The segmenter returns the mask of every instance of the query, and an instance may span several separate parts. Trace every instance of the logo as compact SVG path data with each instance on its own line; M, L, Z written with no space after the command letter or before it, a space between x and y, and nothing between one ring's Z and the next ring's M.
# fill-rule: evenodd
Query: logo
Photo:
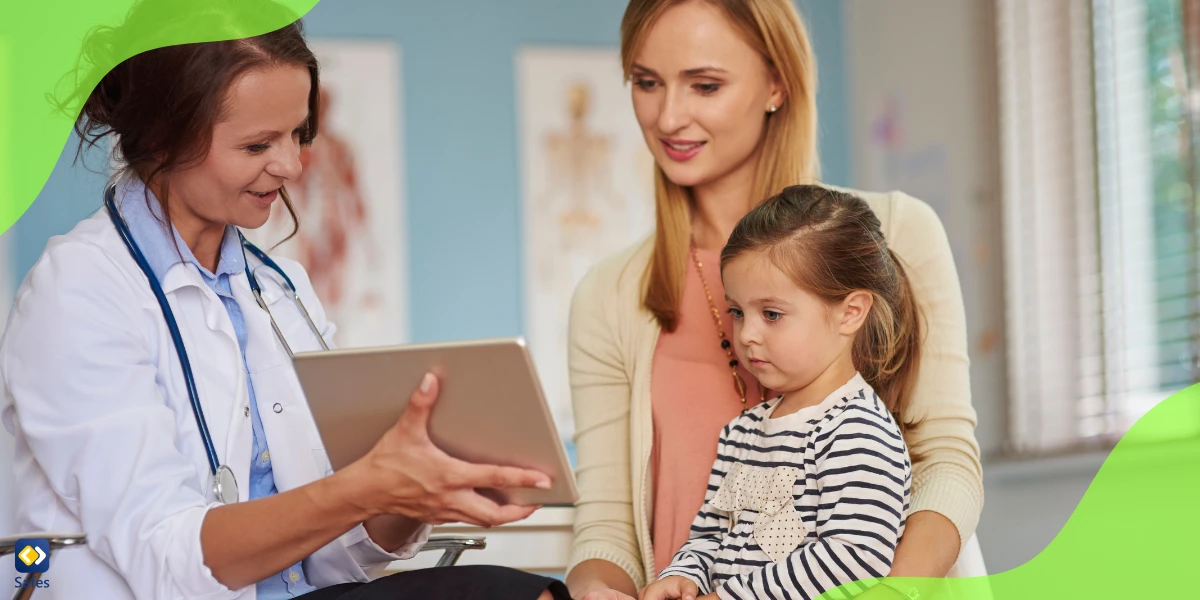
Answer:
M15 554L15 566L18 573L46 573L50 568L49 543L47 539L32 538L18 539L15 546L17 550Z

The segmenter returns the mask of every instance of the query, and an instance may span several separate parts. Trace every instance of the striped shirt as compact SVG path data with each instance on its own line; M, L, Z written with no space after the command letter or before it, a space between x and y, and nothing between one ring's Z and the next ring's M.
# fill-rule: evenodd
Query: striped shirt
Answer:
M887 575L908 514L912 466L901 433L885 404L859 374L819 404L779 418L770 418L781 398L765 402L742 413L723 429L704 502L690 529L690 537L659 578L677 575L693 580L704 595L716 591L720 598L746 600L812 599L827 591L849 583L830 597L846 597L863 591L870 582L852 583Z

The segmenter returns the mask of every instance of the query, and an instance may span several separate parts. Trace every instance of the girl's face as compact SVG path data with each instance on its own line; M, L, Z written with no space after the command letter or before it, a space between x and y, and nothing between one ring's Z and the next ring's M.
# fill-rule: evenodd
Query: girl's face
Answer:
M174 219L178 229L182 218L199 229L221 227L230 224L251 229L262 226L270 216L272 203L278 199L280 187L301 175L299 134L309 115L308 99L312 79L307 69L296 64L249 70L232 83L226 97L226 115L214 126L211 146L202 162L173 173L170 180L170 196Z
M734 345L740 361L765 387L777 392L786 393L805 388L831 369L844 369L849 365L852 342L870 307L870 296L864 292L854 292L839 304L829 305L812 293L800 288L760 252L750 252L737 257L724 267L722 275L734 328Z
M668 8L652 26L636 55L631 73L633 106L645 139L658 164L673 183L683 186L704 186L721 180L733 173L753 174L765 125L765 116L770 105L782 106L783 92L765 61L735 30L720 9L705 2L691 1Z

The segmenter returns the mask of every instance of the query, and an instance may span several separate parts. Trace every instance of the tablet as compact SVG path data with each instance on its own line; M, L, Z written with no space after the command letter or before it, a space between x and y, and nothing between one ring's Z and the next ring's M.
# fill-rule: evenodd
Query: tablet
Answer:
M333 469L342 469L367 453L387 430L395 424L427 371L439 377L440 390L430 418L430 439L448 455L470 462L536 469L554 478L551 490L526 489L484 490L485 494L499 501L529 505L572 505L578 498L571 468L523 338L510 338L298 353L294 357L294 365Z

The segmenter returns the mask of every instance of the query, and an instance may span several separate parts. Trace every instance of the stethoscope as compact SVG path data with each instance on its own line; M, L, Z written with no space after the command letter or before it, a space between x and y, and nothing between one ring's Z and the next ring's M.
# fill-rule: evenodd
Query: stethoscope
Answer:
M126 247L148 280L165 320L178 355L185 382L186 388L212 473L209 487L212 497L222 504L230 504L238 501L238 486L232 470L226 465L219 463L213 442L200 403L191 366L177 322L160 284L133 238L128 226L120 214L115 201L115 186L109 186L105 193L105 204L115 227ZM250 242L235 228L240 240L244 261L247 250L266 267L276 272L285 284L282 288L299 309L323 350L329 350L328 346L297 294L295 286L285 272L266 253ZM248 261L246 261L245 273L253 294L258 304L267 314L275 333L290 357L293 353L262 297L261 289Z

